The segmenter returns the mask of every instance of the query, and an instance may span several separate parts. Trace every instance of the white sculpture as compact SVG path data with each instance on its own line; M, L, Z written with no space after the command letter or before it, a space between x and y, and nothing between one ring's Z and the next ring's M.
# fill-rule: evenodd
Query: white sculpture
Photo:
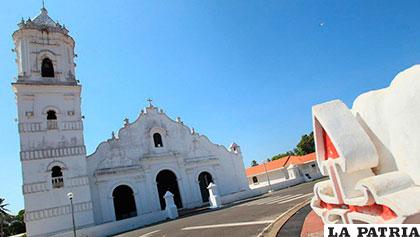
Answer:
M220 208L221 206L221 200L217 190L217 185L211 182L207 188L209 191L209 196L210 208Z
M168 218L172 219L176 219L179 215L178 214L178 209L174 202L174 196L171 192L167 191L164 196L165 202L166 205L165 210L167 213Z
M356 99L350 111L345 104L337 100L318 105L313 107L313 118L317 159L318 164L323 175L328 175L330 179L316 184L314 188L315 195L311 203L312 208L322 219L327 224L352 223L420 223L420 172L417 171L420 166L420 66L415 66L398 74L389 87L384 89L370 92L363 94Z

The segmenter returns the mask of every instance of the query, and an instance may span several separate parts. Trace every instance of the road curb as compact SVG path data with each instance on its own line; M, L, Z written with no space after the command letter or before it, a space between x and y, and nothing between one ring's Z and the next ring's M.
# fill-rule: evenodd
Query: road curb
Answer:
M289 219L298 211L310 203L311 198L308 198L308 199L294 206L279 216L257 236L260 237L274 237L276 236L278 232Z

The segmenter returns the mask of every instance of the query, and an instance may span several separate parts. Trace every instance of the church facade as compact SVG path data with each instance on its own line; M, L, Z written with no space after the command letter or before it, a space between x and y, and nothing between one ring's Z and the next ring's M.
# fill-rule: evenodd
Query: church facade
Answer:
M151 101L133 123L126 119L122 128L109 139L101 143L93 154L87 156L83 133L83 117L81 111L81 84L75 77L74 49L75 43L65 26L55 22L48 16L47 10L43 7L40 14L33 19L23 20L18 24L19 29L13 33L18 71L18 77L12 84L17 102L23 184L22 188L25 206L25 220L28 236L65 236L72 231L72 212L74 213L76 230L86 236L98 236L114 233L165 219L164 211L165 205L163 197L167 190L173 194L176 206L180 209L185 209L203 206L208 203L209 195L207 188L211 182L217 185L220 196L228 202L238 198L249 190L240 147L234 143L227 149L223 146L214 144L205 136L199 134L187 126L178 118L174 120L170 118L160 109L152 105Z
M228 150L223 146L213 144L207 137L199 134L185 125L179 118L175 121L170 118L162 111L150 104L132 124L126 119L123 127L118 131L118 138L114 135L108 140L100 144L95 152L87 157L87 166L96 222L100 223L118 220L126 217L165 209L164 195L167 190L174 194L174 201L178 208L192 208L201 206L209 201L208 185L212 182L218 185L218 191L222 196L243 191L248 189L240 148L234 143ZM118 202L117 197L121 197L123 206L117 208Z

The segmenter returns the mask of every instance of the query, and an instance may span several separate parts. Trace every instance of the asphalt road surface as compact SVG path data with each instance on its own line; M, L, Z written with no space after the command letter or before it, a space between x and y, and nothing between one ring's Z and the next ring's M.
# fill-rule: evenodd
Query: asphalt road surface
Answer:
M259 198L235 203L231 206L213 211L201 213L158 224L117 235L119 237L158 237L162 236L171 237L189 236L212 237L239 237L256 236L261 232L280 215L297 204L302 202L312 197L313 187L316 182L305 183L285 189L277 191Z

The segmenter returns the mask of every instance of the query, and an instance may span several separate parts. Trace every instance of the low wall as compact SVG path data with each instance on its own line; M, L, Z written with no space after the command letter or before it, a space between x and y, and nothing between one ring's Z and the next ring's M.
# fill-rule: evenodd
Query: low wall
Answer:
M112 235L120 233L139 228L143 226L161 221L167 219L167 215L165 211L159 211L151 213L145 214L140 216L118 221L111 222L91 227L81 229L77 230L77 237L100 237ZM67 232L56 235L62 237L72 237L74 232L69 231Z
M305 182L305 180L303 177L299 177L299 178L289 180L275 183L272 183L271 186L273 191L280 190L295 185ZM267 184L263 186L259 186L251 189L256 195L260 195L269 191L269 189L268 182Z
M260 186L246 191L235 193L227 195L221 197L222 203L223 204L227 204L236 201L261 195L266 193L269 191L269 187L268 184L264 186ZM320 175L315 178L310 180L306 180L302 177L272 184L271 186L273 191L275 191L283 189L302 183L307 182L318 179L323 177L324 176Z
M221 202L222 204L226 204L234 202L240 200L248 198L255 196L257 196L251 191L253 190L248 190L244 191L227 195L221 197Z
M141 216L131 218L123 220L110 222L95 226L79 229L77 231L77 237L99 237L113 235L131 230L140 228L146 225L151 224L168 219L166 211L159 211L155 212L141 215ZM221 197L221 203L226 204L245 199L261 195L269 191L268 185L260 187L226 195ZM273 191L283 189L306 181L301 177L278 183L271 184ZM69 231L55 235L55 236L66 237L72 237L73 235L72 231Z

